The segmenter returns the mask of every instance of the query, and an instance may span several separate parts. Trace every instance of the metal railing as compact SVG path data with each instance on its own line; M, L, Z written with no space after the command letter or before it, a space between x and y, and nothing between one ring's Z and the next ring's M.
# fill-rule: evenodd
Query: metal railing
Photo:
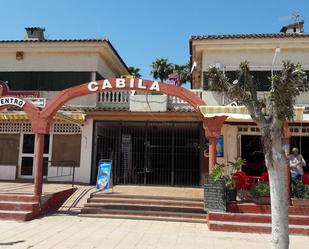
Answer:
M67 177L72 176L72 181L71 179L72 187L74 187L75 181L75 169L76 165L75 161L47 161L47 169L54 168L56 168L55 175L50 176L48 173L46 179L51 179L63 177ZM69 170L65 170L65 168L69 168Z

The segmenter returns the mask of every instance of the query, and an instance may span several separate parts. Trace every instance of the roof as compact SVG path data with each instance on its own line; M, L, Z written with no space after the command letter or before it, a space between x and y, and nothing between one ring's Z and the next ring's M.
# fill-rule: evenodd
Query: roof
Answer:
M45 31L45 28L39 27L25 27L26 30L40 30Z
M121 63L130 74L130 71L128 67L118 53L111 43L107 38L98 38L96 39L52 39L36 40L32 39L26 40L0 40L0 44L9 43L34 43L89 43L87 42L94 43L107 43L107 44L111 49L114 53ZM38 27L33 28L34 29Z
M270 33L268 34L237 34L217 35L211 35L191 36L190 39L190 43L194 40L210 40L229 39L256 39L275 38L305 38L309 37L309 33Z
M193 41L204 40L220 40L235 39L233 40L240 39L274 39L295 38L309 38L309 33L271 33L265 34L236 34L216 35L201 35L191 36L189 40L189 45L190 61L192 65L192 43Z
M37 40L31 39L27 40L21 39L23 40L0 40L0 43L58 43L77 42L75 43L82 42L108 42L110 41L106 38L100 38L96 39L51 39Z

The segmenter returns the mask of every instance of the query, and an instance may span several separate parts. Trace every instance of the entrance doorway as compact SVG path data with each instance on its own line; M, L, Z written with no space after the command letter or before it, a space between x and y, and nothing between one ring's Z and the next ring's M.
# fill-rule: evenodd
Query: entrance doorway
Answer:
M259 135L241 135L241 157L246 160L246 164L242 167L242 171L243 171L248 175L255 176L259 176L263 173L262 172L266 171L266 167L265 163L263 150L261 140L261 136Z
M21 133L20 146L19 166L20 165L18 172L18 177L20 178L29 179L33 178L35 174L34 170L35 144L35 134L31 133ZM49 154L50 142L50 136L45 134L44 145L43 167L43 176L46 177L47 175L47 169L50 153Z
M199 186L200 174L200 149L202 128L200 123L189 122L185 123L171 122L96 122L95 127L95 140L96 144L95 149L96 153L92 173L92 181L95 182L97 171L97 167L99 159L111 159L113 163L113 184L120 184L164 185L193 186Z

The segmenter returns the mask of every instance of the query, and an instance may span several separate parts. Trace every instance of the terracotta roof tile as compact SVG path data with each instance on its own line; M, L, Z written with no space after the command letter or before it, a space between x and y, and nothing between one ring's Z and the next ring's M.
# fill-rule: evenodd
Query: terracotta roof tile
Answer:
M276 38L305 38L309 37L309 33L272 33L268 34L237 34L217 35L207 35L195 36L191 36L190 40L209 40L228 39L249 39Z
M108 42L110 41L106 38L99 38L97 39L54 39L36 40L30 40L32 39L26 40L0 40L0 43L57 43L80 42Z

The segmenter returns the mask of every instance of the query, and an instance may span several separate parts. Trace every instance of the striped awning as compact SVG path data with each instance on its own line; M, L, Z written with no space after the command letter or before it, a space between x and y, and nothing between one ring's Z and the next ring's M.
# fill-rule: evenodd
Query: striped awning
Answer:
M252 119L246 107L244 106L200 106L198 107L200 111L205 117L222 116L228 116L227 120L230 121L252 121ZM305 107L303 107L295 106L295 115L294 120L297 121L309 121L309 115L304 115L304 113Z
M68 122L82 124L85 120L85 116L86 116L84 112L76 111L72 112L66 111L58 111L54 117L54 121L61 122ZM11 111L7 112L0 112L0 122L3 121L21 121L21 122L25 121L25 122L29 121L28 117L26 113L21 111Z

